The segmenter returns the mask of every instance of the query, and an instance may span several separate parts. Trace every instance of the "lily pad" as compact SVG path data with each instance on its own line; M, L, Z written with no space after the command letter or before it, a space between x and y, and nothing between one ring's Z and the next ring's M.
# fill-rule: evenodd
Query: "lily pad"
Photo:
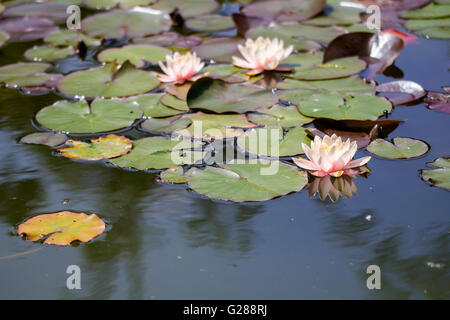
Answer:
M28 41L40 39L44 37L50 33L56 31L57 27L55 26L53 21L45 18L33 17L19 17L17 18L2 19L0 22L0 30L9 34L10 38L10 41Z
M257 109L258 113L250 113L248 116L249 120L257 124L266 126L271 125L279 125L284 128L301 126L308 123L312 122L313 118L307 117L301 114L295 106L288 106L276 105L270 108L262 109Z
M57 30L47 35L44 39L44 42L48 43L55 46L71 46L76 47L79 42L82 41L88 46L97 46L101 44L101 39L91 37L84 34L79 31L75 30Z
M132 40L136 44L148 44L158 46L167 47L178 46L176 47L191 48L200 45L202 42L202 38L197 36L183 36L175 32L165 32L158 35L142 38L136 38Z
M421 170L422 179L429 182L434 186L450 190L450 158L439 158L432 162L427 165L438 168L433 170Z
M127 98L127 101L135 101L141 108L144 112L144 117L158 118L165 117L173 116L184 112L184 111L176 109L166 105L161 102L161 98L167 94L164 93L151 93Z
M43 60L47 61L61 59L71 55L75 54L75 50L71 47L66 47L60 48L46 45L44 46L36 46L27 50L23 55L28 59L36 61L41 61Z
M170 94L166 94L162 96L160 100L162 104L163 104L174 109L182 111L188 111L189 109L188 105L187 105L186 101L183 100L176 97L176 96Z
M204 152L200 150L196 151L190 149L201 147L202 143L200 142L195 142L185 139L173 139L165 137L149 137L133 141L133 148L131 152L121 157L109 160L109 162L117 166L125 168L132 168L140 170L155 169L164 169L171 168L176 166L192 164L199 162L203 159Z
M65 94L71 96L92 97L119 97L136 95L150 91L158 86L159 82L157 78L153 73L141 70L137 70L130 64L126 63L116 72L117 65L113 63L102 66L81 71L74 72L64 77L58 84L58 90Z
M156 34L170 29L171 25L171 20L168 14L163 13L160 11L148 8L136 7L134 9L126 10L113 10L103 13L96 14L83 19L82 24L82 30L92 37L103 37L107 39L116 38L130 38L139 37Z
M241 113L249 111L253 111L259 108L272 106L278 101L278 97L269 90L265 90L255 86L236 84L229 84L222 80L206 77L196 81L189 90L187 97L187 104L192 109L202 109L212 111L217 113L232 112Z
M63 3L53 2L32 2L20 4L8 7L2 14L3 17L31 17L46 18L51 20L59 24L65 22L68 16L66 12L68 5Z
M139 68L143 67L146 61L153 63L157 63L159 61L164 61L166 55L170 54L172 52L165 48L149 45L129 45L119 48L113 48L107 49L101 52L98 56L98 60L104 62L116 62L121 64L128 60L134 65Z
M234 202L255 201L263 201L268 200L294 192L300 191L307 184L307 176L306 172L297 170L295 167L278 161L265 162L265 163L223 164L218 167L207 166L204 170L196 168L192 168L186 173L188 185L191 189L198 193L214 199L234 201Z
M47 132L37 132L25 136L21 138L20 142L22 143L31 144L39 144L48 146L53 147L55 147L64 143L68 140L68 138L65 134L61 133Z
M90 106L85 100L73 102L64 100L58 101L52 105L44 108L39 111L36 116L36 120L43 126L56 131L75 133L87 133L106 132L120 129L131 126L135 120L141 118L142 114L141 108L134 102L130 102L119 100L113 100L95 99Z
M161 172L160 177L161 182L180 184L181 183L186 183L187 179L185 175L182 167L178 166L179 167L170 168Z
M418 32L420 33L426 37L438 39L450 39L450 26L446 26L448 27L432 27L423 29Z
M429 109L438 111L448 113L450 114L450 93L448 92L444 93L438 92L434 92L430 91L424 101L427 105Z
M137 6L141 6L147 5L153 2L153 0L84 0L84 3L88 6L97 9L110 9L119 6L122 8L131 8Z
M438 18L450 16L450 5L442 5L431 3L426 6L418 9L417 9L405 11L402 13L402 17L410 19L425 19Z
M225 38L216 38L208 40L203 41L203 43L198 46L194 47L192 50L197 53L198 56L207 59L211 59L218 62L223 62L230 63L233 55L238 55L238 50L237 46L244 43L244 39L240 38Z
M420 85L415 82L411 81L400 80L381 84L376 87L376 91L380 93L383 96L389 99L394 105L398 105L408 103L419 99L423 97L426 93L424 89Z
M1 31L0 32L0 47L4 45L6 41L7 42L8 41L10 37L8 33Z
M55 213L39 215L29 219L18 226L18 235L26 235L28 240L33 241L39 240L48 235L48 238L44 240L44 244L52 244L62 246L68 245L74 241L78 240L82 242L87 242L101 234L105 231L105 223L97 215L93 214L88 215L84 213L78 213L67 211L63 211Z
M66 143L72 146L58 149L62 156L69 158L94 161L92 160L100 160L112 158L124 155L130 151L132 147L132 141L125 137L111 134L105 137L101 137L91 140L91 143L81 142L83 141L70 140Z
M371 153L375 155L383 158L394 159L408 159L422 156L429 151L429 147L426 143L422 141L409 138L400 138L398 137L393 139L393 143L382 139L377 139L371 142L367 149Z
M304 128L291 128L285 132L280 126L269 126L267 127L252 129L247 131L237 139L237 144L241 149L250 154L255 155L271 157L276 157L293 156L303 154L302 143L309 145L311 140Z
M325 80L308 81L291 79L286 79L278 84L277 87L280 89L287 89L304 90L313 91L317 93L324 93L328 92L333 93L340 93L344 94L351 93L361 93L374 94L374 84L366 81L358 76L351 76L349 77L341 78L337 79Z
M214 0L191 0L187 1L173 0L160 0L151 5L155 9L161 10L165 12L170 13L177 9L183 18L188 18L201 16L215 11L220 5Z
M450 26L450 17L445 17L447 18L433 19L416 19L410 20L405 23L405 28L406 28L410 30L421 30L431 28L442 27L449 28Z
M0 82L6 83L6 86L13 87L47 87L49 88L53 86L55 81L59 79L60 75L58 74L50 74L43 72L51 66L45 63L17 63L0 67Z
M300 103L298 107L301 113L309 117L322 118L328 118L338 120L350 119L355 120L375 120L386 111L389 112L393 109L391 105L385 98L359 94L349 95L343 96L339 94L315 94L308 99Z
M194 31L204 31L211 32L224 30L231 29L235 27L234 23L231 17L221 15L214 14L210 15L206 15L186 20L185 25L190 29Z

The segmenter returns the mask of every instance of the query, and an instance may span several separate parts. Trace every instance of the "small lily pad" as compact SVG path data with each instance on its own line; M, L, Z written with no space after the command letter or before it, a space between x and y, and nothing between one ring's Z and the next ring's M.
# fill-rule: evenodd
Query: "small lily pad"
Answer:
M116 72L117 64L111 63L103 66L81 71L74 72L64 77L58 84L58 90L65 94L70 96L89 97L113 97L132 96L150 91L158 86L159 82L157 78L153 73L136 69L130 64L126 63Z
M371 142L367 148L369 152L375 155L383 158L394 159L407 159L419 157L423 155L429 151L429 147L426 143L422 141L409 138L400 138L398 137L393 139L393 143L382 139L377 139Z
M132 125L135 120L141 118L143 111L135 102L130 102L119 100L113 100L95 99L90 106L85 100L73 102L64 100L58 101L52 105L44 108L39 111L36 116L36 120L43 126L56 131L75 133L87 133L106 132L120 129Z
M187 180L182 167L178 166L179 167L170 168L161 172L160 177L160 179L162 182L179 184L184 183L186 183Z
M198 193L213 199L226 200L237 202L252 201L263 201L268 200L294 192L300 191L307 184L307 173L299 170L293 166L277 161L264 162L258 161L256 163L230 164L223 164L218 167L207 166L205 169L192 168L186 173L188 185L191 189Z
M69 46L76 47L78 43L82 41L88 46L97 46L101 44L101 39L91 37L84 34L79 31L75 30L57 30L47 35L44 39L44 42L48 43L54 46Z
M248 116L249 120L259 125L279 125L284 128L300 126L312 122L313 118L307 117L301 114L295 106L288 106L276 105L269 108L261 109L257 109L258 113L250 113Z
M276 157L293 156L303 154L302 143L309 145L311 140L304 128L292 128L285 131L280 126L269 126L267 127L252 129L247 131L237 139L237 145L244 151L253 155L257 155L278 158Z
M448 92L444 93L438 92L429 91L427 96L424 102L427 103L429 109L438 111L450 114L450 93Z
M116 62L121 64L128 60L134 65L139 68L144 66L146 60L147 61L153 63L164 60L166 55L171 53L171 51L165 48L149 45L130 45L119 48L113 48L107 49L101 52L98 56L98 60L104 62Z
M259 108L272 106L278 101L278 97L269 90L265 90L259 87L237 84L229 84L222 80L206 77L196 81L189 90L187 97L187 104L192 109L202 109L212 111L217 113L232 112L241 113L249 111L253 111Z
M211 32L224 30L231 29L235 27L234 23L230 16L226 16L214 14L210 15L206 15L195 18L189 19L185 22L186 26L190 29L194 31L204 31Z
M105 231L105 223L97 215L93 214L88 215L84 213L78 213L67 211L63 211L55 213L39 215L29 219L18 226L18 235L26 235L28 240L33 241L37 241L48 235L48 238L44 240L44 244L52 244L62 246L66 246L76 240L83 242L87 242L101 234Z
M433 170L421 170L422 180L430 182L434 186L450 190L450 158L439 158L432 162L427 165L438 168Z
M43 60L47 61L61 59L71 55L75 54L75 50L71 47L66 47L60 48L46 45L44 46L36 46L27 50L23 55L28 59L36 61L41 61Z
M45 63L17 63L0 67L0 81L11 87L52 87L55 81L59 79L62 76L58 74L50 74L43 72L51 66Z
M56 149L65 157L74 159L89 160L91 161L107 159L117 157L128 153L132 147L132 141L125 137L111 134L105 137L101 137L91 140L91 143L81 142L83 141L70 140L66 143L72 146L59 149Z
M193 164L202 160L204 156L204 152L200 150L192 150L190 149L201 147L202 143L197 141L195 142L185 139L173 139L165 137L149 137L133 141L133 148L131 152L121 157L109 160L109 162L120 167L127 168L132 168L140 170L155 169L166 169L182 165Z
M338 120L375 120L386 111L389 112L393 109L391 105L385 98L361 94L347 95L343 97L341 94L315 94L308 99L300 103L298 107L301 113L309 117L322 118L328 118Z
M68 138L65 134L61 133L47 132L37 132L28 135L21 138L20 142L22 143L31 144L39 144L48 146L53 147L55 147L62 144L68 140Z
M170 29L171 25L171 20L169 15L157 10L155 10L148 8L137 7L127 10L113 10L93 15L82 20L82 31L93 37L103 37L107 39L116 38L120 39L125 37L130 38L139 37L156 34Z

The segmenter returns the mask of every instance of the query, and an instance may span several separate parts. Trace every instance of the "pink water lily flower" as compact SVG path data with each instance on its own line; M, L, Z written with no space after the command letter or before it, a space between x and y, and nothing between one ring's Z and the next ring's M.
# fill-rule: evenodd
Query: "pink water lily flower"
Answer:
M238 48L244 59L233 56L232 59L233 64L239 67L251 70L246 74L255 75L267 70L272 70L276 69L280 62L288 57L294 49L292 45L285 49L283 41L276 38L272 39L259 37L255 40L247 39L244 46L238 44Z
M176 51L173 55L166 55L165 59L167 64L165 66L160 60L159 65L162 70L165 74L158 74L158 77L161 82L172 82L176 84L182 84L186 81L194 81L204 76L206 74L197 75L204 66L204 64L198 56L194 52L193 54L189 52L183 55Z
M349 138L345 143L344 141L334 133L331 137L327 135L322 139L316 135L309 148L306 144L302 144L302 148L309 160L304 159L300 157L296 158L292 158L296 165L308 171L313 175L321 177L329 175L336 177L340 177L344 174L351 175L361 174L362 172L353 169L364 165L372 158L369 156L354 160L352 160L357 150L357 145L356 141L351 142Z

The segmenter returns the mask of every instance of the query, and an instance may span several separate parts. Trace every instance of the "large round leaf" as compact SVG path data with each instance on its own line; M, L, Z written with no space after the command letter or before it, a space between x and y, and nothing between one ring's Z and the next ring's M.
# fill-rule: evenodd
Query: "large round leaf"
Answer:
M192 50L199 56L206 59L211 59L215 61L222 62L232 62L232 55L238 55L238 50L237 46L244 43L244 39L240 38L227 38L216 38L204 41L200 45L193 48Z
M186 174L189 187L198 193L214 199L224 200L228 200L236 202L253 201L263 201L268 200L294 192L300 191L307 184L307 176L306 172L297 170L294 166L289 165L276 161L272 161L263 163L257 160L257 163L231 164L222 164L219 168L208 166L204 169L192 168Z
M418 9L417 9L405 11L402 13L402 17L410 19L423 19L438 18L450 16L450 5L440 5L432 3L431 3L426 6Z
M81 71L74 72L64 77L58 84L58 90L67 95L83 97L116 97L136 95L150 91L158 86L159 82L153 73L141 70L137 70L130 64L126 63L116 72L117 64L111 63L103 66Z
M164 61L166 55L171 53L171 51L165 48L149 45L130 45L119 48L113 48L107 49L101 52L98 56L98 60L104 62L113 62L115 61L121 64L128 60L138 68L143 67L146 60L147 61L152 63L156 63L159 61Z
M51 65L44 63L17 63L0 67L0 83L3 82L9 87L53 87L55 82L62 76L58 74L49 74L44 72Z
M361 94L348 95L344 96L337 94L315 94L298 105L300 112L309 117L322 118L328 118L338 120L375 120L385 112L385 111L390 112L392 109L390 102L384 98Z
M138 7L128 10L113 10L103 13L101 13L87 17L82 22L82 30L91 36L108 38L120 38L129 37L127 38L141 37L147 35L157 34L161 32L169 30L171 25L171 20L169 15L156 10L145 8Z
M59 24L65 22L68 16L66 12L68 5L63 3L53 2L52 1L39 3L40 2L34 2L20 4L8 7L2 14L3 17L31 17L46 18L51 20Z
M250 113L248 116L249 120L259 125L279 125L286 128L291 127L301 126L304 124L310 123L313 119L305 116L301 114L295 106L288 106L276 105L269 108L261 109L257 109L258 113Z
M141 108L144 112L144 117L159 118L163 117L167 117L179 114L185 112L182 110L176 109L170 106L165 105L161 100L162 96L163 97L167 95L164 93L151 93L127 98L127 101L135 101Z
M46 244L53 244L61 246L69 245L73 241L78 240L82 242L87 242L101 234L105 231L105 223L95 214L88 215L84 213L78 213L67 211L63 211L55 213L39 215L29 219L23 223L19 225L18 230L19 235L26 235L28 240L32 241L36 241L48 235L50 236L43 242Z
M366 81L358 76L352 76L350 77L342 78L338 79L324 80L309 81L290 79L286 79L278 84L277 87L281 89L310 90L319 93L335 93L335 92L344 94L351 93L361 93L374 94L374 84Z
M383 158L394 159L407 159L412 158L419 157L425 154L429 150L429 146L423 141L409 138L402 138L398 137L393 139L393 143L382 139L377 139L371 142L367 148L369 152L375 155Z
M61 59L74 54L75 52L74 47L66 47L60 48L46 45L44 46L36 46L29 49L23 55L28 59L36 61L40 61L45 60L47 61Z
M50 33L55 31L58 29L51 20L45 18L35 17L20 17L14 18L4 19L0 20L0 30L7 33L10 37L10 41L28 41L40 39L44 37Z
M280 126L270 126L266 127L253 129L247 131L237 139L237 144L241 149L251 154L272 157L276 157L293 156L303 154L302 143L309 145L311 140L307 135L307 133L304 128L292 128L286 131L284 131Z
M430 182L434 186L450 190L450 158L438 158L432 163L428 163L430 166L438 168L433 170L421 170L423 180Z
M190 108L203 109L219 113L230 112L242 113L249 111L253 111L261 107L268 107L273 105L278 101L278 97L269 90L265 90L258 87L238 84L229 84L222 80L209 78L202 78L194 83L190 89L187 96L187 102Z
M235 27L233 20L228 16L219 15L213 14L215 15L208 15L202 16L195 18L190 19L186 21L186 26L190 29L196 31L206 31L211 32L225 30L230 29Z
M219 7L218 3L214 0L191 0L187 1L179 0L161 0L157 1L153 1L152 7L156 9L164 11L171 14L176 8L183 18L188 18L200 16L210 13L214 11Z
M45 42L51 44L55 46L76 46L81 40L88 46L97 46L101 44L101 40L96 38L90 37L76 30L57 30L47 35L44 39Z
M154 0L84 0L84 3L90 7L97 9L110 9L115 7L119 4L121 8L131 8L137 6L150 4Z
M164 169L187 164L193 164L202 160L205 152L198 150L198 151L190 149L201 147L202 142L195 142L185 139L172 139L164 137L149 137L133 141L133 148L131 152L121 157L109 160L109 162L120 167L127 168L132 168L140 170L155 169Z
M70 140L66 143L72 146L63 148L57 150L65 157L69 158L85 160L99 160L117 157L128 153L132 147L132 141L124 137L111 134L105 137L101 137L91 140L91 144L80 141Z
M136 103L117 100L109 100L97 99L92 102L90 107L86 101L71 102L63 100L59 101L52 105L44 108L39 111L36 116L36 120L42 125L55 131L75 133L87 133L106 132L116 130L130 126L137 119L141 118L142 114L142 110Z

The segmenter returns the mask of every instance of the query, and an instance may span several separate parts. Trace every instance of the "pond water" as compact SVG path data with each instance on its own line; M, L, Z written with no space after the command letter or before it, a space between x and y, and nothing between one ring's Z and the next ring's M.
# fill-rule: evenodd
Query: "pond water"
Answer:
M306 190L266 202L237 204L207 199L183 187L155 182L156 173L132 172L98 163L68 160L53 153L45 146L20 144L18 139L36 130L32 120L37 111L61 98L55 94L23 95L17 90L0 88L0 290L0 298L63 299L81 298L112 299L355 299L450 298L449 251L450 209L448 191L432 187L420 179L418 170L426 168L425 163L449 154L449 115L427 109L423 103L396 107L390 119L407 120L390 137L411 137L425 141L432 147L424 157L408 160L390 160L375 158L368 164L372 172L366 179L360 177L354 180L359 192L351 199L341 199L336 203L309 197ZM17 235L16 226L28 218L43 213L55 212L62 210L96 213L107 222L107 231L89 243L64 247L48 246L23 240ZM416 43L405 47L395 65L404 72L403 78L420 83L425 89L439 91L441 86L448 85L449 41L420 38ZM28 43L8 44L1 49L0 65L21 61L24 49L34 44ZM368 290L366 268L370 265L381 266L382 290ZM81 290L66 289L67 269L68 265L78 265L81 270ZM134 139L143 135L135 129L120 133ZM393 79L382 75L374 79L384 83ZM357 157L368 155L366 151L359 151Z

